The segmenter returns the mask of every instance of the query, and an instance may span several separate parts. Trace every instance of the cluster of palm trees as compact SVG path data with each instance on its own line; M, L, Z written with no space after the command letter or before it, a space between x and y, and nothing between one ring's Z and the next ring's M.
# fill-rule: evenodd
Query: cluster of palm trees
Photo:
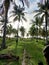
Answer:
M48 44L48 34L47 29L47 25L49 14L48 15L49 9L49 1L47 0L45 0L45 4L39 3L38 4L39 10L34 11L39 13L35 15L37 16L42 15L41 18L41 23L43 20L45 16L45 25L46 37L46 44Z
M42 35L43 36L45 40L46 34L45 26L42 27L43 23L43 20L41 23L41 17L35 17L35 20L31 20L32 23L30 24L32 24L29 30L29 34L33 37L31 38L35 37L36 38L40 37L40 39ZM48 33L49 33L49 31L47 29Z
M1 16L5 17L3 18L4 20L3 35L3 37L1 47L2 49L6 48L6 31L8 20L8 11L10 6L10 2L13 2L14 6L14 11L12 11L13 15L11 16L15 16L14 21L17 21L18 19L19 22L23 20L22 19L26 21L27 21L25 17L24 10L25 9L24 6L24 2L26 3L29 8L29 4L27 3L30 3L25 1L29 1L27 0L19 0L22 2L23 6L22 8L19 4L19 6L16 5L15 1L11 0L4 0L4 3L0 6L0 10L3 6L4 10ZM29 29L33 30L34 33L36 34L35 31L34 30L36 30L37 32L38 29L38 25L40 29L40 27L43 21L43 20L45 16L45 20L46 26L45 24L46 30L45 28L46 32L46 44L48 44L47 41L48 41L47 37L48 39L48 35L47 32L48 34L47 29L47 23L49 14L48 13L49 9L49 5L48 0L47 1L45 0L45 4L39 3L38 4L39 10L34 11L39 13L35 15L37 16L42 14L41 19L40 19L36 17L36 22L35 20L36 24L37 27L35 28L33 24L32 27ZM17 34L17 38L18 36L19 26L18 24L18 28L17 31L18 29ZM30 32L32 36L32 32L30 30ZM23 35L24 37L24 33L22 33ZM39 32L41 30L38 31ZM2 22L3 22L3 21L2 20ZM22 31L22 30L21 29L21 31ZM38 35L38 32L37 34Z
M32 36L37 35L35 36L41 35L45 37L46 37L46 46L48 43L48 33L49 33L47 29L47 26L49 14L49 1L47 0L45 0L45 4L39 3L38 4L38 8L40 9L33 11L38 13L35 15L35 20L32 20L32 25L29 31L30 35ZM43 23L44 19L45 17L45 27L42 29L41 27ZM40 17L40 15L41 15L41 16ZM38 29L39 29L39 30L38 31Z

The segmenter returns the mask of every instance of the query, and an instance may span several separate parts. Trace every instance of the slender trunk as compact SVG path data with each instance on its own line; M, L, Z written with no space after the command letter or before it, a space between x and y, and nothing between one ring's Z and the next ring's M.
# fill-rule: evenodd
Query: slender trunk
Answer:
M19 43L18 42L19 34L18 36L19 28L19 23L18 23L17 34L17 41L15 42Z
M19 38L19 34L18 36L19 30L19 24L18 22L17 32L16 43L16 48L15 46L16 52L17 55L17 49ZM20 16L18 21L20 22Z
M38 42L38 26L37 29L37 33L36 31L37 35L36 42Z
M19 30L19 23L18 23L17 34L17 44L18 42L19 34L18 36Z
M19 24L18 23L17 34L16 39L16 43L15 50L16 50L15 54L17 55L17 51L18 41L18 36L19 38L18 33Z
M46 10L45 15L45 20L46 26L45 24L46 30L46 46L48 43L48 37L47 26L47 19L48 15L47 17L48 14Z
M2 49L6 48L6 40L5 42L6 36L6 30L7 18L7 12L5 15L5 20L3 32L3 37L1 47Z

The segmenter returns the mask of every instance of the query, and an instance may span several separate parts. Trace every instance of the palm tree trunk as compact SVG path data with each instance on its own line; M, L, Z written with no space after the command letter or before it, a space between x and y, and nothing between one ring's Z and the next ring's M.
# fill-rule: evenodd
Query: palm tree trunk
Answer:
M37 35L36 42L38 42L38 26L37 29Z
M19 30L19 23L18 23L18 27L17 38L17 42L18 44L19 34L18 36ZM20 21L20 16L19 14L19 18L18 22L21 22Z
M16 47L18 45L18 41L19 37L18 32L19 34L19 23L18 24L17 31L17 33L16 44L17 42ZM18 22L21 22L20 21L20 16L19 14L19 18Z
M18 40L19 36L18 34L19 30L18 32L19 28L19 24L18 23L17 34L17 42L18 44Z
M7 48L6 47L6 40L5 42L6 38L6 30L7 18L7 11L5 14L5 20L3 32L3 37L1 47L3 49Z
M46 46L48 43L48 37L47 26L47 21L48 15L47 17L48 14L46 10L45 15L45 20L46 26L45 24L46 30Z

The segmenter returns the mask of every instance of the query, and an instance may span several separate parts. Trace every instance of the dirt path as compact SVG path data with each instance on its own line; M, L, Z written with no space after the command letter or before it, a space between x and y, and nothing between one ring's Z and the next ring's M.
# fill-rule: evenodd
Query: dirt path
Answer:
M26 50L24 48L23 55L22 65L28 65L28 61L27 54Z

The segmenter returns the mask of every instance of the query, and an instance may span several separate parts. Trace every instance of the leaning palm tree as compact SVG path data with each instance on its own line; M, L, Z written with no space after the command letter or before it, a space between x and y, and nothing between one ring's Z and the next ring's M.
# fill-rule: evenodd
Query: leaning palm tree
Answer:
M47 35L48 37L47 32L47 25L48 13L49 7L48 6L48 2L45 0L45 4L42 4L38 3L39 10L34 11L39 13L34 16L37 16L42 14L41 20L43 21L43 20L45 16L45 20L46 26L45 24L46 30L46 44L49 44L47 42L48 40Z
M26 19L24 16L26 15L24 13L23 11L24 11L24 8L21 8L20 5L18 6L14 3L15 6L14 6L14 11L12 11L13 14L12 16L15 16L14 21L17 21L18 20L18 22L22 21L23 22L22 20L28 21ZM17 43L18 43L18 32L17 32ZM19 23L17 29L19 31ZM10 17L11 17L11 16Z

